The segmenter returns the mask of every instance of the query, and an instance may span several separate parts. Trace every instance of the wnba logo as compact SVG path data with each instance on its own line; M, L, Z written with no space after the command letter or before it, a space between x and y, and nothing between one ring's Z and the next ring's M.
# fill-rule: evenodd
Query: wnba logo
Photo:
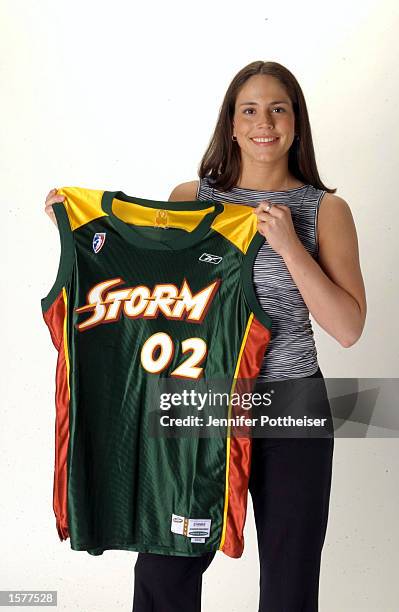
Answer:
M106 233L104 232L100 232L102 233L95 233L94 238L93 236L92 246L94 253L98 253L101 249L103 246L105 242Z

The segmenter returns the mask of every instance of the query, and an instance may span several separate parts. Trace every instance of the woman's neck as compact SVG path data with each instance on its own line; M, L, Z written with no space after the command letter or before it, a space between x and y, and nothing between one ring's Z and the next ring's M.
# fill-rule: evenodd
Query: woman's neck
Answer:
M247 171L243 170L239 179L236 185L238 187L262 191L282 191L302 186L304 183L289 173L287 169L277 169L273 172L265 172L264 168L257 169L251 168L251 171Z

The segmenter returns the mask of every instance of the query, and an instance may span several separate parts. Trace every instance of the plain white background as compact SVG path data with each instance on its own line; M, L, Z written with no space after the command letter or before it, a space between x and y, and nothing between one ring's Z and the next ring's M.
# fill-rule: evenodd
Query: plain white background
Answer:
M167 199L175 184L197 178L196 170L211 135L226 88L236 72L252 60L280 61L295 74L303 89L308 105L319 171L323 181L349 203L356 223L369 309L363 337L353 348L343 349L314 324L321 368L327 377L393 377L398 375L398 108L398 5L395 1L318 2L200 2L102 2L2 0L1 7L1 226L1 404L0 453L1 501L0 538L1 554L0 589L58 589L59 610L88 612L131 611L134 553L110 551L97 558L70 550L68 542L59 543L52 508L52 485L54 458L54 384L56 353L41 315L40 301L54 281L59 257L59 234L43 212L46 193L53 187L70 186L115 190L152 199ZM398 439L336 439L329 523L323 555L320 590L321 612L395 612L398 608L398 489L397 485ZM204 577L203 611L256 612L258 571L256 536L250 503L246 531L246 550L241 560L232 560L219 553Z

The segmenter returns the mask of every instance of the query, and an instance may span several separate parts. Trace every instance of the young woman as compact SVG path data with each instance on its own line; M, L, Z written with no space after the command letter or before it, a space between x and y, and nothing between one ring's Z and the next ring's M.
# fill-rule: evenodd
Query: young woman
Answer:
M257 61L243 68L233 79L226 92L214 133L199 168L199 180L178 185L170 194L170 201L216 200L253 206L258 220L258 230L266 239L255 260L253 278L256 291L264 309L273 318L272 336L258 382L323 377L319 367L309 312L322 328L344 347L351 347L362 334L366 313L366 299L359 261L356 231L348 204L323 185L317 170L306 103L300 86L290 71L278 63ZM260 563L260 593L259 612L314 612L318 610L318 593L321 555L328 519L334 440L332 436L316 438L254 438L250 487L254 508ZM211 562L214 554L193 558L139 553L135 568L135 588L133 612L196 612L200 611L202 574ZM52 204L63 199L52 190L47 197L45 210L53 220Z

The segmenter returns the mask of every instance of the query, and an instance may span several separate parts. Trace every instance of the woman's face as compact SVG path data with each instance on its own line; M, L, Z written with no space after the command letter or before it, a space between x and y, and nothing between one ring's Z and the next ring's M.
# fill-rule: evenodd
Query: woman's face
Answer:
M242 160L264 162L276 161L287 154L295 137L295 116L291 101L285 89L276 78L268 75L256 75L249 78L242 87L237 96L233 121L233 134L236 138L241 150ZM273 138L272 142L263 142L258 139Z

